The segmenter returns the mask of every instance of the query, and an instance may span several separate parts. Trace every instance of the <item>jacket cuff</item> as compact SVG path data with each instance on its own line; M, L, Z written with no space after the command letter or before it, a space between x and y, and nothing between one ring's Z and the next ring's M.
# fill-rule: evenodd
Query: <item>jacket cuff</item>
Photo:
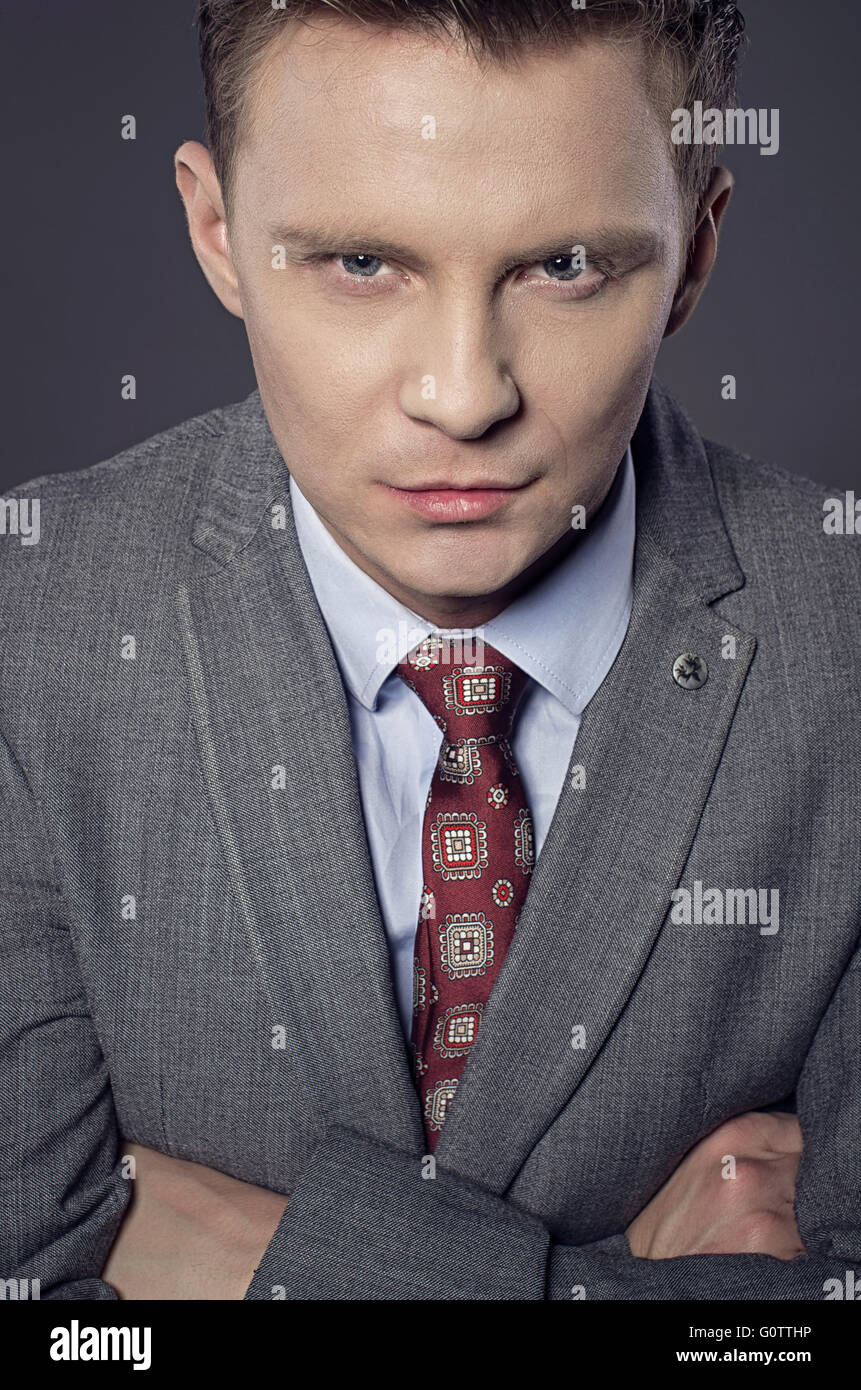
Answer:
M422 1178L423 1157L389 1147L338 1125L332 1126L307 1163L245 1295L245 1300L543 1300L551 1235L540 1222L469 1182L438 1168L435 1178Z

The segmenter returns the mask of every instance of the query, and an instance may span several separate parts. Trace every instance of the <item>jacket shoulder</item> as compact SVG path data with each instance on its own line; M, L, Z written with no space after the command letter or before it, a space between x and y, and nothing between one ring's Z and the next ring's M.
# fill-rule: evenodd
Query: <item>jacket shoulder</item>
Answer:
M776 583L785 578L794 587L820 582L847 582L857 591L861 584L861 495L857 522L853 526L854 504L852 493L838 487L826 485L705 438L704 443L722 513L739 560L749 577L768 573ZM832 520L836 512L844 518L844 525L836 531Z
M110 457L78 470L41 475L21 483L5 494L6 499L38 497L44 506L58 501L72 509L78 508L96 518L127 508L133 502L145 503L149 497L156 507L166 494L180 490L182 482L205 467L214 441L221 435L236 405L223 406L185 420L128 447Z
M89 467L66 473L43 475L20 484L5 494L6 534L0 538L0 573L2 593L0 624L17 604L31 608L58 588L83 598L89 589L93 594L149 592L178 584L197 559L191 543L194 519L219 444L241 402L192 417Z

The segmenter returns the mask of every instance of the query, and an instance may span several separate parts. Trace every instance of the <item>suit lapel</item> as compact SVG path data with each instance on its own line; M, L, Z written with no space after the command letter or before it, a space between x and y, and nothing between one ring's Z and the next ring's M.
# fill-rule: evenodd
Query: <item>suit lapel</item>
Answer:
M255 392L236 414L236 425L220 442L194 542L223 566L182 587L176 596L206 782L239 908L272 1005L272 1022L285 1025L288 1046L327 1123L335 1120L398 1146L421 1149L421 1119L392 988L386 940L375 890L352 751L348 708L336 661L296 540L289 500L288 475ZM285 507L286 529L276 531L271 524L273 502Z
M564 788L534 872L524 909L436 1151L437 1161L502 1194L585 1076L636 985L667 912L712 783L755 648L755 640L716 615L708 602L744 583L722 521L704 448L692 425L659 386L653 385L633 446L638 491L633 610L626 638L615 664L584 713ZM675 658L689 651L708 662L708 681L698 689L683 689L672 677ZM737 637L736 659L721 659L724 635ZM576 765L585 768L585 788L574 788L569 774ZM573 1027L582 1026L585 1046L572 1046Z

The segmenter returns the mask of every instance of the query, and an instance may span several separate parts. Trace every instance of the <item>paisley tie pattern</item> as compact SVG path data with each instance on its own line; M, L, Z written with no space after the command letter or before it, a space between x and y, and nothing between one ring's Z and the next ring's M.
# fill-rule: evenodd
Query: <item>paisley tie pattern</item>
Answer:
M525 901L534 861L533 822L509 742L517 707L530 677L487 643L479 645L480 665L465 663L462 651L449 640L432 634L409 652L396 671L427 707L445 734L425 808L422 841L424 881L415 946L412 1036L413 1067L423 1110L427 1143L432 1153L451 1106Z

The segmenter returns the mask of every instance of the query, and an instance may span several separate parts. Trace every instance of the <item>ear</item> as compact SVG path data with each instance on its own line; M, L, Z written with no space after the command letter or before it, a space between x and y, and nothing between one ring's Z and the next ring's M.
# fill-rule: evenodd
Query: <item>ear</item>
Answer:
M684 325L691 315L708 281L715 262L718 245L718 231L734 187L734 179L730 170L722 166L715 169L710 186L698 209L697 227L688 252L684 278L678 289L664 335L668 337Z
M208 150L201 143L188 141L177 150L174 160L177 184L185 209L193 250L211 288L228 311L241 319L243 315L236 274L230 251L227 223L219 182Z

